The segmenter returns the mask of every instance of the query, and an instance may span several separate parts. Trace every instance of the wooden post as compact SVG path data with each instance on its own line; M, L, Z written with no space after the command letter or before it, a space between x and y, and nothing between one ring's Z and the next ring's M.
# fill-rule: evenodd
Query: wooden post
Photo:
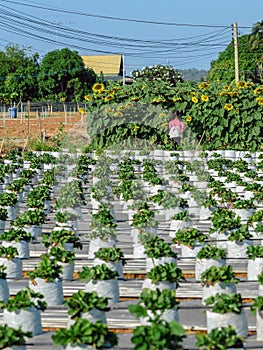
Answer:
M28 110L28 136L29 138L30 130L30 101L27 102Z
M235 21L233 25L234 44L234 50L235 68L235 79L236 83L239 82L239 70L238 53L238 41L237 24Z

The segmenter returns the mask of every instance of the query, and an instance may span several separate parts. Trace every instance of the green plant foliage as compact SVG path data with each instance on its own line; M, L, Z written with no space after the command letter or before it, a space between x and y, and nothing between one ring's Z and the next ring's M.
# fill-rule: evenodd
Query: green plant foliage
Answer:
M175 321L167 322L164 321L160 322L153 322L148 326L138 326L134 329L133 334L131 340L134 345L133 350L145 350L149 349L154 350L176 349L181 350L183 349L182 344L181 344L184 337L185 331L183 327L179 323Z
M108 268L106 264L102 264L100 265L96 265L92 267L86 267L85 265L79 273L79 279L82 281L89 282L92 280L105 280L116 279L118 276L118 272L114 271L109 268Z
M91 292L91 293L80 290L77 292L72 294L72 297L66 300L64 304L68 306L68 314L70 315L71 319L75 319L75 320L79 318L85 313L93 309L95 309L103 311L107 311L109 310L108 305L108 298L104 297L99 297L96 291Z
M226 250L216 247L218 246L213 246L208 244L203 247L202 247L200 251L198 252L196 257L200 259L214 259L212 260L225 259L226 257Z
M147 317L151 322L160 320L162 315L164 311L171 309L176 309L178 304L179 304L176 300L176 292L173 290L165 289L161 291L160 289L153 290L145 288L141 292L138 304L133 304L128 306L129 312L137 318L143 317ZM152 311L149 315L148 310Z
M93 323L85 319L78 319L75 323L68 328L62 328L57 331L52 335L52 339L56 345L60 345L65 346L70 343L73 347L77 346L88 345L95 347L97 349L104 349L106 344L109 346L116 346L118 343L118 339L116 334L108 330L108 326L100 321Z
M47 305L45 301L44 302L44 297L41 293L37 293L35 292L31 289L27 287L26 288L19 291L13 298L9 298L7 302L1 301L0 300L0 305L1 309L6 309L10 312L23 309L24 310L25 310L30 307L33 307L43 311L46 309Z
M32 332L26 332L22 331L21 325L18 329L10 327L9 326L5 324L6 325L0 325L0 349L5 349L14 346L22 346L26 344L26 338L31 338L32 336Z
M179 281L181 281L185 280L181 269L177 267L176 263L172 262L170 263L165 263L161 265L158 265L151 269L147 274L147 278L151 279L152 283L161 282L159 281L164 281L175 284L175 288L179 288Z
M217 294L206 299L205 302L206 306L212 305L212 312L218 313L222 314L231 312L235 313L240 314L242 310L242 297L240 293L236 293L226 294L222 293L222 294L218 293Z
M243 338L240 336L238 336L233 326L229 325L231 326L226 327L222 327L216 328L211 330L209 334L196 334L196 341L195 346L200 350L224 350L228 348L243 348Z
M28 275L31 280L33 280L38 277L43 279L47 281L48 282L53 282L57 279L59 279L62 272L62 268L61 265L59 265L57 260L53 259L51 255L47 254L41 254L41 259L39 263L34 269L33 271L28 271Z
M203 285L208 284L213 284L222 282L223 283L227 284L234 283L238 283L238 279L235 277L232 266L230 265L225 265L227 266L222 266L216 267L218 266L212 266L204 271L201 275L201 282Z
M94 254L95 258L97 258L105 261L106 262L112 262L116 263L120 261L121 261L123 266L124 264L125 266L126 262L124 258L124 255L121 249L117 247L110 247L106 248L101 248L97 251Z

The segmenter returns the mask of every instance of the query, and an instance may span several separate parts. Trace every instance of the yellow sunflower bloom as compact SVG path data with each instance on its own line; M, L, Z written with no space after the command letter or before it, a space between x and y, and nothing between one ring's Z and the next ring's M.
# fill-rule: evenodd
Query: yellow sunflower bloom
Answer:
M139 128L139 126L135 126L133 130L136 132Z
M107 102L110 101L114 99L114 95L112 94L108 95L103 99Z
M194 103L198 103L198 98L194 96L193 98L192 96L192 102Z
M229 94L229 92L225 91L221 91L220 93L219 91L219 96L228 96Z
M161 117L165 117L167 115L164 113L160 113L159 116Z
M201 89L205 89L209 87L210 85L210 84L206 82L202 82L202 83L198 85L198 88Z
M247 86L246 82L242 81L236 83L237 88L246 88Z
M92 101L92 98L90 96L86 95L85 97L84 95L84 99L87 101Z
M204 102L208 102L209 98L207 95L202 94L201 96L201 100Z
M115 112L116 111L112 108L105 108L105 112L108 114L111 114Z
M177 102L180 101L178 102L182 101L182 98L181 97L173 97L172 100L173 102Z
M192 118L191 116L187 116L186 119L187 122L191 122Z
M161 123L161 127L165 127L169 125L168 124L167 122L162 124Z
M141 98L135 96L130 99L133 101L139 101L140 99Z
M123 115L124 114L120 112L116 112L112 115L115 117L122 117Z
M259 87L255 89L254 90L254 94L258 94L263 93L263 87Z
M100 93L104 91L105 89L105 88L104 84L98 83L97 83L93 85L92 89L94 93Z
M228 85L226 85L222 87L224 88L222 89L226 90L230 90L230 86Z
M229 111L233 109L234 108L232 104L225 104L224 107L227 111Z
M255 99L257 100L259 105L263 105L263 98L259 97Z
M84 114L85 114L85 110L83 108L79 108L78 111L79 113Z

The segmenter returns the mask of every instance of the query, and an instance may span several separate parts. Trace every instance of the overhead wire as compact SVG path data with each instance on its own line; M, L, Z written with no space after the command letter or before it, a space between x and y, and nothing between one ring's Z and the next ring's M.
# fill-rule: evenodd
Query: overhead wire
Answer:
M30 1L0 0L0 8L1 19L0 26L7 32L33 39L39 42L45 42L54 46L67 47L84 52L108 55L117 54L121 54L131 58L136 58L142 60L153 59L170 60L171 56L178 62L179 59L186 62L194 58L200 60L206 57L211 57L219 53L217 50L228 46L231 41L232 29L232 25L212 25L170 22L139 20L135 19L110 16L97 15L73 10L68 10L53 6L42 5L38 3ZM6 6L1 3L20 5L24 7L33 7L37 9L69 14L99 18L109 20L118 20L130 22L140 23L148 25L158 25L180 27L180 26L191 27L213 28L217 29L203 34L191 36L167 39L141 39L94 33L60 24L59 26L55 23L22 11ZM244 29L249 27L239 27Z

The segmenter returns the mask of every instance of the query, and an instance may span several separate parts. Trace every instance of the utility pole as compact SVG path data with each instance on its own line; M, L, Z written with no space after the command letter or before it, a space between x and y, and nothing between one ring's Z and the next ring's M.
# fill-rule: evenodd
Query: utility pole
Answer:
M122 75L123 85L125 85L125 72L124 59L124 55L122 55Z
M239 82L239 71L238 54L238 37L237 28L237 24L238 23L234 22L233 27L234 45L234 50L235 68L235 79L236 83Z

